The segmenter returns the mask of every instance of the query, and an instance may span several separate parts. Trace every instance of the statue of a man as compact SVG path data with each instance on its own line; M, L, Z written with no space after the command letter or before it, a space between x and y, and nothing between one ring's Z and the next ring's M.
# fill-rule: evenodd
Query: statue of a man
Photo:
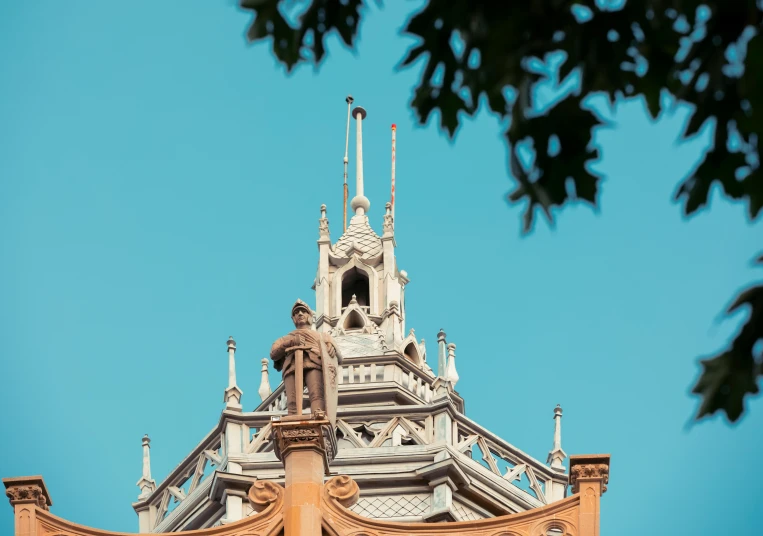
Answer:
M302 393L297 393L298 384L307 385L312 416L316 416L316 410L326 413L330 421L334 424L336 414L338 366L342 358L331 336L327 333L321 333L311 328L313 313L305 302L298 300L292 308L291 315L296 329L273 343L270 354L275 370L282 371L287 401L287 414L292 415L297 414L297 406L302 400ZM302 370L298 370L300 360Z

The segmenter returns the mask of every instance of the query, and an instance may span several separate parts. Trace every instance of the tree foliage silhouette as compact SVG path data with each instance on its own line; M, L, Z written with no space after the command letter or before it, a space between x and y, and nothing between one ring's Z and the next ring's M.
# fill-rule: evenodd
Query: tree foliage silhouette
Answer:
M727 198L744 202L750 220L757 220L763 207L763 174L758 143L763 126L763 0L598 0L532 0L525 2L486 0L432 0L410 17L403 31L418 41L401 61L401 68L423 61L420 80L413 92L411 107L422 125L438 110L441 128L453 139L462 117L475 114L482 99L492 112L510 120L504 135L509 148L509 168L517 187L507 196L511 203L524 202L523 232L529 232L539 211L553 224L552 210L575 200L596 206L600 179L589 167L599 154L591 142L592 129L603 122L583 101L591 94L605 94L611 103L626 97L642 96L653 119L661 113L662 93L667 91L675 104L688 104L694 109L682 135L685 140L707 126L713 129L713 145L688 176L680 180L674 196L688 217L706 204L712 187L718 184ZM288 72L304 62L319 65L326 56L324 39L335 32L348 47L354 47L364 12L364 0L305 0L295 18L283 15L296 4L285 0L241 0L241 7L254 13L247 35L249 41L271 40L274 55ZM763 283L744 290L728 308L728 314L747 306L750 315L729 345L722 353L701 361L703 369L693 390L701 399L696 419L721 411L733 422L743 414L745 395L758 393L758 379L763 373ZM535 86L550 79L559 83L572 79L575 87L541 110L532 100ZM565 59L556 73L543 67L556 54ZM521 147L535 147L530 163L520 157ZM755 260L763 265L763 254Z

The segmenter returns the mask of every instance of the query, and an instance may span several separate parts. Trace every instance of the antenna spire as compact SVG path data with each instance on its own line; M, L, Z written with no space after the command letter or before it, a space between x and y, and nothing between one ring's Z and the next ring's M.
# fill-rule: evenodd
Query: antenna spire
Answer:
M356 194L351 203L351 208L356 215L362 215L366 214L370 206L370 201L364 195L363 170L362 147L362 121L367 115L366 110L359 106L352 110L352 115L356 120L356 156L357 160L356 165Z
M348 176L348 153L349 133L351 112L350 114L351 105L354 101L353 96L348 95L345 100L347 104L347 115L346 132L345 151L343 160L344 168L343 200L343 229L346 230L347 226L347 212L348 190L347 178Z
M391 201L390 199L391 207L391 212L393 224L394 226L395 206L395 184L396 172L395 168L396 158L396 125L392 123L391 130L392 147L391 152Z

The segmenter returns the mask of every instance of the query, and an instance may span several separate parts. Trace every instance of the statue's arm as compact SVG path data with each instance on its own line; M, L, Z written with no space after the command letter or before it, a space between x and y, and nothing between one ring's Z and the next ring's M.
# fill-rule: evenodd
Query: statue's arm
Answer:
M271 348L270 356L274 363L277 363L281 361L286 357L287 351L289 347L293 346L293 336L290 334L276 340L273 344Z

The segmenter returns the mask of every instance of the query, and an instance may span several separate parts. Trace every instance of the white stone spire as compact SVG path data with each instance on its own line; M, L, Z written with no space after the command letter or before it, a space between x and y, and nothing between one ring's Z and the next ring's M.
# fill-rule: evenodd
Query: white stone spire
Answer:
M364 195L363 161L362 154L362 121L368 115L364 108L358 106L351 112L356 121L356 195L351 201L351 208L355 214L361 216L367 213L370 206L370 201Z
M227 342L228 354L229 358L228 363L228 386L225 391L224 396L224 400L226 404L226 409L237 411L241 411L242 407L240 402L243 393L241 389L237 386L236 379L235 358L236 344L231 335Z
M557 405L554 410L554 417L555 425L554 429L553 448L548 454L547 463L549 463L553 469L559 469L564 470L563 461L567 456L567 455L561 446L561 427L562 409L560 405Z
M156 482L151 478L150 455L150 438L146 433L142 439L143 458L142 463L142 477L136 484L140 489L139 499L144 499L150 496L156 488Z
M264 357L261 361L261 383L258 391L260 398L264 401L272 392L269 380L268 365L268 359Z
M449 343L447 346L448 350L448 354L447 371L446 379L451 382L454 389L456 384L460 379L456 369L455 358L455 351L456 345L453 343Z
M446 340L446 333L441 329L440 329L437 336L438 342L438 353L437 376L440 377L446 377L447 371L447 363Z

